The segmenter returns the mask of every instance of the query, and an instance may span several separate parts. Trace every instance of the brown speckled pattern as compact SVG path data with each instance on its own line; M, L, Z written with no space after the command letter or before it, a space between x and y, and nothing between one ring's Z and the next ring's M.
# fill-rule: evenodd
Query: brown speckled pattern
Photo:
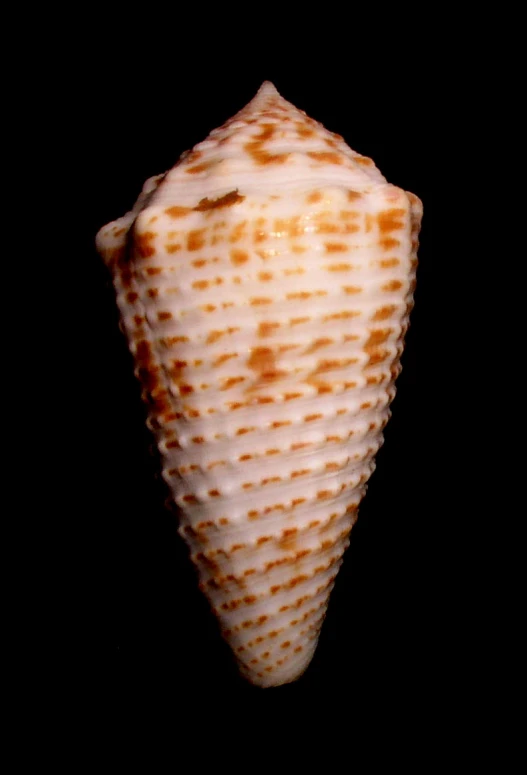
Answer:
M120 310L163 463L163 474L181 514L180 529L199 572L200 587L207 596L245 676L260 687L293 681L310 664L327 604L387 420L413 296L421 206L418 198L386 183L372 161L353 152L343 141L282 99L270 84L265 84L251 104L184 156L174 169L148 181L134 211L100 231L97 245L113 274Z

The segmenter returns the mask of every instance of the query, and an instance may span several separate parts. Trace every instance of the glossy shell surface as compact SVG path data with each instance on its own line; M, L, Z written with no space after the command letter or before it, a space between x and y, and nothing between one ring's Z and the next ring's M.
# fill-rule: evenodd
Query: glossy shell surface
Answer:
M200 581L245 676L260 687L278 685L298 678L311 660L331 592L389 415L414 290L421 203L417 197L387 183L371 160L352 151L342 139L289 104L266 82L248 106L183 157L169 173L149 179L133 211L100 230L96 245L112 272L123 323L149 410L148 424L155 435L163 464L163 475L180 510L180 533L188 544Z

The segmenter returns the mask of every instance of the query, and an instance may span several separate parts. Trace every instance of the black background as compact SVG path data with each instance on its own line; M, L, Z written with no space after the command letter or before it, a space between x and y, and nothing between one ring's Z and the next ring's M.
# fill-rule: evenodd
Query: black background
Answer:
M334 589L315 658L305 675L295 684L265 691L266 696L299 699L335 692L354 702L433 696L456 661L457 612L451 605L449 574L452 561L452 505L445 484L443 448L450 429L448 412L452 366L449 362L449 309L456 306L456 292L444 267L451 248L447 207L452 161L463 142L464 128L459 124L455 146L449 139L459 97L458 79L419 61L420 54L404 58L389 51L382 62L367 67L363 58L324 66L328 60L256 63L242 57L226 68L213 59L201 71L175 55L170 70L135 60L130 53L82 74L70 126L84 137L73 162L83 184L76 198L75 232L78 280L74 319L80 346L71 359L80 376L76 398L82 443L79 479L72 488L77 525L71 559L82 566L82 582L76 605L80 625L70 645L82 671L95 667L104 678L99 702L133 703L139 695L161 707L195 694L210 699L222 692L233 698L263 693L241 681L198 587L185 547L176 533L177 519L162 506L166 493L159 479L131 359L121 333L110 280L93 246L98 228L129 210L146 178L172 167L181 152L193 146L248 102L265 79L272 80L282 95L346 140L357 151L372 158L389 181L418 195L425 204L415 306L384 444Z

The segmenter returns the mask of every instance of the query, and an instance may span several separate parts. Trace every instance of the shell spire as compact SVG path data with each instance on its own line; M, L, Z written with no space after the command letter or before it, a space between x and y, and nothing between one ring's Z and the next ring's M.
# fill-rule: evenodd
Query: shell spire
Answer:
M264 81L255 96L243 110L254 109L252 110L265 109L271 107L273 102L280 100L285 103L286 101L283 99L274 85L271 81Z
M331 591L383 436L412 303L422 207L419 198L387 183L372 161L349 148L341 137L329 131L282 98L268 81L247 106L187 153L165 174L148 179L133 211L100 230L96 245L112 272L119 308L161 458L164 478L180 511L180 534L188 544L200 581L244 676L259 686L274 686L294 680L306 669L314 652Z

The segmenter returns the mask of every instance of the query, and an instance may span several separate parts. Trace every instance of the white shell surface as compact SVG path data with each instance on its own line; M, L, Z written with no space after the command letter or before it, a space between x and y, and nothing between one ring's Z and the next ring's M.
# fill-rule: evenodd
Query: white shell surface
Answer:
M331 591L388 418L414 290L417 242L422 209L417 197L387 183L372 161L355 153L342 140L281 98L271 84L265 83L250 104L186 155L169 173L148 180L133 211L99 231L97 247L112 271L122 317L163 464L163 475L181 512L180 533L189 545L204 590L247 679L260 686L278 685L298 678L312 657Z

